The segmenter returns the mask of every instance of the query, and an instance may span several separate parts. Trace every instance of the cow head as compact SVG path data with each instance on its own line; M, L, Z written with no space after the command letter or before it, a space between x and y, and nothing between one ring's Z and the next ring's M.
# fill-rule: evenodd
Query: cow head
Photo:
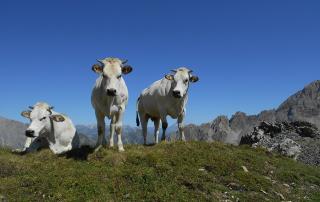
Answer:
M122 61L118 58L104 58L106 59L99 60L97 61L101 64L96 64L92 66L92 70L97 73L101 74L105 83L105 85L106 91L108 96L116 96L120 85L123 80L122 75L130 73L132 71L132 67L128 65L124 65L127 61L128 60Z
M192 70L187 69L189 68L182 67L175 70L170 70L174 73L165 75L165 78L171 81L172 81L173 84L171 85L173 86L172 95L176 98L183 98L187 93L189 86L190 82L196 82L200 79L196 76L191 74L192 72Z
M49 130L51 129L51 123L50 119L56 122L62 122L66 119L61 115L53 115L52 112L53 107L49 106L47 103L39 102L34 105L33 107L29 106L30 110L25 111L21 112L21 115L29 119L31 123L25 132L26 137L37 137L43 134Z

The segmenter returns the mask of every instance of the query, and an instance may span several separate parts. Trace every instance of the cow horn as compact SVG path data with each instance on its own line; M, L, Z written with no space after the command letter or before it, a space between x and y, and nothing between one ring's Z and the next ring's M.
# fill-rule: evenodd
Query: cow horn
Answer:
M101 60L97 59L98 62L103 65L103 61L102 63L103 60Z
M52 106L47 109L51 116L52 112L51 110L55 107Z
M129 61L126 59L122 61L122 64L125 64Z
M176 70L169 70L175 73L178 71Z
M32 111L34 108L33 106L29 106L29 107Z
M189 73L192 73L193 71L194 70L189 70L188 74Z

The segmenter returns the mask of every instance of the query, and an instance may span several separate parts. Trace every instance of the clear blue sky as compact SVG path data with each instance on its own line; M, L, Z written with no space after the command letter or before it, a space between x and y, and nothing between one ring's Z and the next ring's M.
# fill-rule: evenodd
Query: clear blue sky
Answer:
M91 70L91 66L95 63L95 59L110 56L115 56L128 59L134 70L131 74L124 76L131 96L125 116L125 124L135 125L135 101L141 90L160 78L171 69L181 66L191 67L200 78L199 82L191 86L187 114L187 122L201 123L210 121L218 115L225 114L229 116L240 110L252 115L264 109L275 108L290 95L320 77L320 1L271 0L267 1L163 1L31 1L1 0L0 5L0 116L25 121L20 115L22 110L40 100L45 101L55 106L57 111L66 113L77 123L95 123L95 117L90 101L91 90L97 76Z

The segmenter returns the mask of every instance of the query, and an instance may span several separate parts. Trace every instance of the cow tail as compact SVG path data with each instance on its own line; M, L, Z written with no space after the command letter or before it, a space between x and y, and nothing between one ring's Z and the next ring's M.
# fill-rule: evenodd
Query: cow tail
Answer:
M140 125L140 123L138 111L138 105L140 100L140 96L137 100L136 107L136 124L138 128Z

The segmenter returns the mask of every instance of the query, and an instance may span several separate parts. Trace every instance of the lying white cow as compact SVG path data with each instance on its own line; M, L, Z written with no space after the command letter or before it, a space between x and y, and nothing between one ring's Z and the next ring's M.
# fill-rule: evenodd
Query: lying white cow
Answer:
M152 121L154 121L154 129L155 143L158 143L158 138L160 121L161 119L163 132L162 135L161 140L165 140L165 132L168 125L166 117L169 115L175 119L177 118L178 127L180 135L181 140L185 141L185 138L183 128L183 122L185 115L185 106L187 102L188 96L188 90L190 82L194 82L198 81L198 76L191 75L192 71L184 67L182 67L175 70L170 70L175 73L167 75L162 79L155 82L149 87L143 90L140 96L137 101L137 126L139 126L139 116L141 120L142 130L144 140L144 144L146 144L147 128L148 119L151 118Z
M128 90L122 75L130 73L132 71L132 67L127 65L125 67L124 64L128 61L124 61L124 62L117 58L106 58L102 60L97 60L101 64L96 64L92 66L92 70L100 75L96 81L95 85L92 91L91 102L96 114L98 133L98 138L96 146L96 150L100 149L102 145L106 145L105 132L105 117L111 118L110 129L110 137L109 146L112 147L114 146L114 132L118 135L118 151L124 151L121 135L122 131L122 121L125 109L128 102Z
M30 152L35 151L41 147L48 145L52 152L56 154L61 154L71 150L71 149L79 147L79 138L77 134L76 135L76 130L71 120L66 116L56 112L52 110L54 108L43 102L38 102L32 107L28 107L32 110L24 111L20 114L29 119L31 122L24 134L28 137L23 150L25 152Z

